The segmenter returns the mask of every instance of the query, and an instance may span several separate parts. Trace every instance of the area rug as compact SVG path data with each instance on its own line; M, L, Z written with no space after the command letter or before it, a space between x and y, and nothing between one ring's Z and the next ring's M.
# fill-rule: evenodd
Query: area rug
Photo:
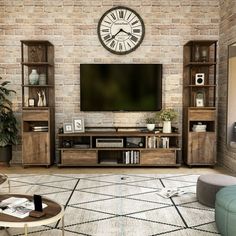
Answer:
M153 236L160 235L183 236L201 236L220 235L217 231L214 219L214 209L209 208L198 203L196 199L196 182L199 175L171 174L125 174L121 175L113 174L55 174L51 175L10 175L11 191L15 193L30 194L39 194L57 201L65 206L65 236L79 235L84 236ZM57 236L61 235L61 221L57 223L40 227L30 228L29 235L50 236ZM179 188L187 192L183 195L166 199L158 195L157 192L164 187ZM23 229L18 229L10 228L9 231L13 236L23 235ZM0 192L7 192L7 186L1 187ZM0 235L6 235L5 230L0 230Z

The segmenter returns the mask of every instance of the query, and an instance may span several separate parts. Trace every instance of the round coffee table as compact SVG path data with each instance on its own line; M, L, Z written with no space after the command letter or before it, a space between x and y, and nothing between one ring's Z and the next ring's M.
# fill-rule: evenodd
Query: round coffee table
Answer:
M10 182L7 175L0 173L0 185L5 183L6 181L8 184L8 189L10 193Z
M39 218L35 218L30 216L23 218L23 219L11 216L0 212L0 227L7 227L24 228L24 235L28 235L28 229L29 227L33 227L45 225L53 223L59 220L62 220L62 235L64 236L64 207L58 203L54 201L47 198L42 197L42 201L48 206L43 209L43 211L45 215ZM15 197L26 198L30 200L31 201L33 201L33 196L29 195L13 194L3 194L1 195L0 196L0 201L4 200L11 197Z

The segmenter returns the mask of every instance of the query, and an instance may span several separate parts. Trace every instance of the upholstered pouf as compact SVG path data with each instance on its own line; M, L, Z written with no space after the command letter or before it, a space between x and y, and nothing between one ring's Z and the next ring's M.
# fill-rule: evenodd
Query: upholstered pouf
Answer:
M207 175L202 175L198 178L197 185L197 198L199 202L207 206L214 208L215 206L215 197L217 192L222 188L226 186L235 185L236 185L236 178L231 176L220 174L205 174Z
M217 227L219 231L222 236L236 236L236 185L232 185L234 186L228 186L223 188L216 194L215 211L215 218Z

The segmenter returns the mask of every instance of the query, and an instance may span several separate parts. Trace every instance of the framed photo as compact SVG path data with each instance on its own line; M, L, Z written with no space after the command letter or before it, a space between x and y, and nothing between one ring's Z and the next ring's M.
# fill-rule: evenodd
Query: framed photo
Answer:
M205 103L205 93L202 91L197 91L195 94L195 106L198 107L204 107Z
M63 125L63 129L64 133L73 133L73 124L71 123L64 123Z
M78 117L80 118L73 118L72 120L73 124L74 132L84 132L85 128L84 127L84 118Z
M29 98L28 101L28 106L30 107L34 107L35 106L35 102L34 98Z

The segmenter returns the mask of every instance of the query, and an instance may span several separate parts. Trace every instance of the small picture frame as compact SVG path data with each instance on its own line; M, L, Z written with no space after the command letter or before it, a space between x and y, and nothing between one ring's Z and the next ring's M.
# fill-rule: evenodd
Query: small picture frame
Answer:
M195 95L195 106L198 107L204 107L205 103L205 95L203 91L197 91Z
M73 124L71 123L64 123L63 126L63 132L66 133L73 133Z
M76 118L73 118L72 120L74 132L84 132L85 128L84 127L84 118L80 117Z
M34 107L35 105L35 99L33 98L29 98L28 101L28 106L30 107Z

